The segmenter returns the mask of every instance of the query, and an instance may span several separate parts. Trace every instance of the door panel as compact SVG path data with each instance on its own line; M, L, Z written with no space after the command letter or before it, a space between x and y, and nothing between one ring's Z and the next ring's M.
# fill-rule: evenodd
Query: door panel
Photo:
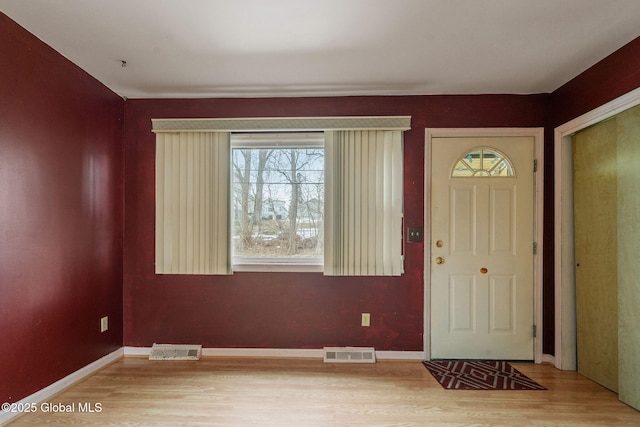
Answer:
M459 255L466 255L475 254L476 250L476 235L475 231L476 217L476 201L475 186L463 187L451 187L451 230L452 254Z
M640 263L637 256L640 251L640 195L638 188L640 174L640 106L635 106L613 117L577 132L573 138L574 216L576 271L577 362L579 372L619 393L620 400L640 411L640 336L637 329L640 324Z
M574 218L576 265L577 364L580 373L614 391L618 390L618 356L617 227L617 151L616 120L611 120L577 133L574 138Z
M640 348L640 334L637 329L640 322L640 264L637 259L640 248L640 194L637 187L640 182L640 105L620 114L616 119L618 125L617 160L618 214L618 248L617 257L618 279L618 358L619 381L618 386L620 400L633 407L640 410Z
M510 333L514 334L516 331L514 314L516 310L516 298L515 277L512 275L508 276L490 276L490 333Z
M476 316L475 312L476 302L476 284L473 276L463 275L452 275L450 287L450 302L451 306L449 311L451 318L450 322L451 326L451 332L474 332L476 328L475 323Z
M490 254L506 254L515 255L515 226L517 223L515 216L516 211L515 206L516 201L515 194L515 188L512 186L501 188L497 186L490 186L491 195L490 214L491 218L490 231Z
M496 138L433 138L432 143L432 181L431 242L432 246L431 279L431 357L447 359L479 359L534 360L532 331L533 319L533 137L500 137ZM491 148L487 152L500 153L510 160L515 174L505 175L491 171L473 176L472 168L489 168L492 164L500 165L494 155L474 155L479 147ZM451 172L460 166L464 173L452 178Z

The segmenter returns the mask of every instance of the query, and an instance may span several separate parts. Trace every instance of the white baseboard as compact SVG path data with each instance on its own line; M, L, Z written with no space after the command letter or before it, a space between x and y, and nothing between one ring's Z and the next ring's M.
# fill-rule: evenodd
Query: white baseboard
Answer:
M275 358L314 358L323 359L324 354L322 349L282 349L260 348L202 348L202 357L252 357ZM424 360L424 352L418 351L376 351L376 360ZM149 356L152 347L124 347L124 356Z
M274 358L323 358L323 349L281 349L259 348L203 348L203 353L201 354L205 357L251 357Z
M322 349L285 349L253 348L202 348L201 357L257 357L288 358L323 358L323 353ZM149 356L152 347L132 347L126 346L124 349L124 356Z
M376 351L376 358L379 360L392 360L421 361L425 360L425 351Z
M151 351L151 347L137 347L125 346L123 347L124 355L125 357L130 356L144 356L148 357L149 356Z
M547 354L542 354L542 357L540 363L548 363L556 365L555 364L555 358L553 355Z
M46 401L63 390L124 356L124 350L121 348L97 360L74 372L46 387L15 403L20 407L29 404L39 404ZM4 425L21 414L9 412L0 411L0 425Z

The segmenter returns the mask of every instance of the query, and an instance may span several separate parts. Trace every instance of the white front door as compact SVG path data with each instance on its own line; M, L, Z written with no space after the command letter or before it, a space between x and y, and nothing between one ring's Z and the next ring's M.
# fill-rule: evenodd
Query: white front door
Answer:
M533 326L534 322L533 248L534 236L534 137L454 138L432 138L431 243L431 359L473 359L534 360Z

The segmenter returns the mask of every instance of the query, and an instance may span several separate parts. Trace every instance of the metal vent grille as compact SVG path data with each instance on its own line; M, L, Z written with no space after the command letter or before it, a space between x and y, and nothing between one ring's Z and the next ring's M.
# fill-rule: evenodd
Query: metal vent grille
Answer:
M182 345L160 344L153 344L148 360L199 360L201 356L202 346L200 345Z
M324 363L376 363L375 352L375 348L357 347L324 347Z

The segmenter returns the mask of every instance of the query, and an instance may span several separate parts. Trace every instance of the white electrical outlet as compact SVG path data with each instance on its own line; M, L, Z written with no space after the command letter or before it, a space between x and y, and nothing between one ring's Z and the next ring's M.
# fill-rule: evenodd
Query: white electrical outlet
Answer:
M369 327L370 325L370 313L362 313L361 322L361 326L365 327Z
M108 316L104 316L106 317L102 317L100 323L100 329L101 333L102 333L108 330Z

